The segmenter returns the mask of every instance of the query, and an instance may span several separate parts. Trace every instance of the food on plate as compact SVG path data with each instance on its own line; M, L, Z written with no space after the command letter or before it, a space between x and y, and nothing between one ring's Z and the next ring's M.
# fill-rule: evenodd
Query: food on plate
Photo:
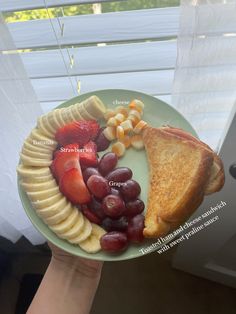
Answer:
M57 109L38 118L37 125L25 141L20 156L20 163L17 169L20 179L20 183L30 200L37 214L57 236L73 244L90 253L98 252L102 246L100 239L108 232L123 232L126 238L125 247L130 241L125 234L129 231L136 238L137 229L129 228L129 219L141 214L145 207L138 198L141 190L139 184L132 179L133 173L129 168L117 167L118 157L123 155L128 146L121 142L116 142L112 147L111 140L118 138L124 141L126 136L130 139L128 133L119 125L125 121L133 128L134 118L140 120L141 113L134 108L132 110L121 106L112 111L107 109L98 97L93 96L80 103L65 108ZM97 120L105 116L108 120L106 127L102 127ZM111 151L104 154L100 159L97 153L106 150L111 144ZM129 204L126 209L126 203L131 200L135 204ZM121 249L113 247L113 252ZM126 190L123 185L127 185Z
M144 104L141 100L133 99L127 107L123 106L117 106L114 110L108 109L104 115L105 119L107 120L106 127L103 132L104 135L107 140L112 142L112 141L116 140L112 147L112 151L120 158L125 155L126 150L131 146L138 150L144 149L144 145L142 139L141 134L147 125L147 121L141 120L143 113L144 108Z
M149 167L149 187L147 209L145 217L145 227L143 232L145 237L152 238L163 236L179 226L183 222L199 207L203 200L204 196L209 193L209 186L212 193L219 190L223 186L224 182L222 179L222 172L224 173L222 163L218 161L219 157L206 145L182 130L180 131L167 127L158 128L146 127L142 135L147 155ZM214 163L217 159L219 169L218 174L215 173L215 168ZM211 183L219 180L219 175L221 178L218 185Z

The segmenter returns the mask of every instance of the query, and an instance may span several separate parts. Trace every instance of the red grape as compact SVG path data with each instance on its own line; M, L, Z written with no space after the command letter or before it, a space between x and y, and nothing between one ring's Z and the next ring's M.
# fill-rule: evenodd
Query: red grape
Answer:
M145 207L144 202L142 200L138 199L132 201L130 201L126 203L126 210L124 214L124 215L132 217L131 216L139 215L138 214L142 213Z
M127 245L128 245L128 241L127 237L125 233L116 231L111 231L113 232L109 232L102 236L100 240L101 247L104 251L113 252L117 252L126 249Z
M118 189L114 188L111 188L111 194L114 195L122 197L121 196L121 195Z
M102 208L102 206L101 202L100 202L96 199L94 198L96 197L92 197L91 201L88 205L91 210L95 215L101 219L104 219L105 218L105 214Z
M130 169L126 167L118 167L107 175L107 177L106 177L109 182L111 181L116 182L125 182L130 179L131 179L133 174L132 173L131 169Z
M97 152L100 152L105 150L109 147L110 143L110 141L104 136L103 129L100 129L97 137L95 140L95 142L97 146Z
M81 209L85 217L91 222L97 224L101 224L101 219L92 212L91 209L90 209L85 205L84 207L83 205Z
M109 232L110 231L126 231L126 230L128 226L128 221L126 217L122 216L121 218L117 219L112 219L108 217L107 217L103 220L102 225L105 230Z
M85 182L86 183L90 176L95 175L100 175L97 168L89 167L85 169L83 173L83 177Z
M125 200L127 201L136 199L139 195L141 191L140 185L136 181L132 180L129 180L125 182L126 184L121 186L120 191Z
M101 199L103 198L110 193L110 189L111 190L107 180L101 176L97 175L93 175L88 179L87 184L88 188L93 195L98 198Z
M118 160L118 158L116 154L110 152L103 155L99 162L99 172L104 176L106 175L114 169L117 164Z
M140 214L139 214L130 219L127 230L127 236L130 242L139 243L143 241L144 237L143 235L144 223L144 216Z
M124 213L125 209L125 204L122 198L118 196L114 195L110 194L112 195L108 195L103 199L102 206L103 209L105 214L110 217L116 218L120 216Z

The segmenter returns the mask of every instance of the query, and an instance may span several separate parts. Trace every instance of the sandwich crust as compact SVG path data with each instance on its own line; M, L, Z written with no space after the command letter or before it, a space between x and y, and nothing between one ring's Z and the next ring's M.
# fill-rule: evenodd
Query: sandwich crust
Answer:
M208 182L213 162L213 154L209 150L195 142L167 132L160 128L146 127L143 133L143 139L146 150L149 167L149 183L148 201L145 221L144 236L152 238L163 236L178 226L190 216L202 202L204 195L206 186Z

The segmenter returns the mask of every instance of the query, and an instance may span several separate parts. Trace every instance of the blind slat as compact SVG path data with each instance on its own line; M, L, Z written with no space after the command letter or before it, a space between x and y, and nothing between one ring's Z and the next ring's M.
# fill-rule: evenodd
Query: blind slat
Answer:
M89 47L70 49L69 52L74 61L73 67L70 66L71 61L67 50L63 49L62 52L67 65L62 62L62 57L59 50L55 50L25 53L21 54L22 59L28 74L30 78L56 77L61 76L65 76L68 74L67 69L71 75L76 75L80 76L87 75L113 73L129 72L151 70L159 70L163 69L174 68L177 53L176 45L176 41L164 41L158 42L141 43L121 45L113 45L101 47Z
M97 75L83 76L81 79L81 93L91 92L92 91L102 89L110 89L114 88L119 89L125 89L138 90L138 91L153 95L170 94L174 75L174 70L165 70L163 71L151 71L132 73L113 74ZM72 97L76 96L72 89L69 79L66 77L59 77L61 78L43 79L32 79L31 81L40 102L57 101L63 99L69 99ZM72 80L75 89L76 87L76 79Z
M33 1L25 0L1 0L0 5L0 11L6 12L17 11L29 10L36 9L40 9L45 7L45 3L44 0L31 0ZM52 7L65 6L72 5L87 4L96 3L120 1L127 1L125 0L46 0L46 3L48 7Z
M120 12L91 15L85 15L60 18L60 25L64 24L64 31L62 36L62 31L57 19L52 19L53 25L61 45L93 44L95 43L146 40L177 36L179 13L179 8L165 8L163 9L152 9ZM16 46L18 49L29 48L52 47L57 46L57 42L49 20L42 19L24 22L10 23L9 28Z

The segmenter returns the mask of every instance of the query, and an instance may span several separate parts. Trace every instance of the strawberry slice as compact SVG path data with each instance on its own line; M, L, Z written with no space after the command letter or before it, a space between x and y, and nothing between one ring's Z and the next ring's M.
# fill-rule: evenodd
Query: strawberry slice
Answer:
M63 176L65 172L73 168L80 168L79 161L79 153L78 148L79 150L79 145L77 144L71 144L69 145L64 146L66 147L61 147L61 150L57 152L56 157L53 161L51 165L51 170L55 178L59 181L62 176Z
M68 124L61 128L56 132L55 137L59 144L63 146L67 144L76 143L77 143L81 146L82 146L89 142L89 140L94 139L97 135L99 128L99 124L94 120L90 120L86 121L82 120L80 121L76 121Z
M97 148L96 144L92 141L90 141L83 147L83 151L80 152L80 163L83 168L86 167L92 167L97 166L98 162L97 155Z
M84 181L83 178L80 167L78 168L74 168L67 171L64 174L60 180L59 187L62 193L67 197L69 201L76 205L81 204L85 204L90 202L91 198L90 194Z

